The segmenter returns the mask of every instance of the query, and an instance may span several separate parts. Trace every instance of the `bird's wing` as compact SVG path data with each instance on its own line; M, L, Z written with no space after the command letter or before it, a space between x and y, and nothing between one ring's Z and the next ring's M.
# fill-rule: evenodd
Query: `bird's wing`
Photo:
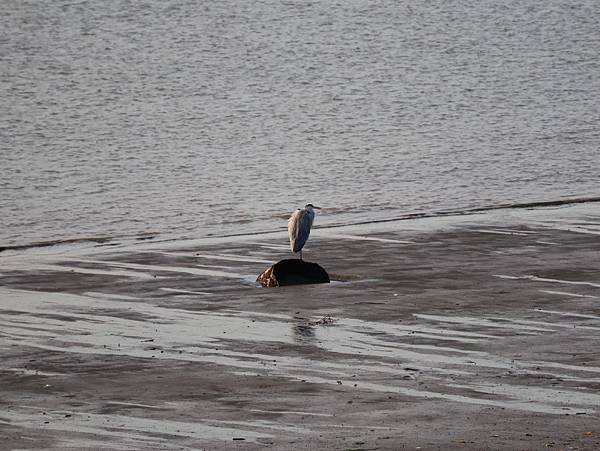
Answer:
M302 249L308 238L310 233L310 229L312 225L313 219L312 215L306 210L302 209L294 212L288 221L288 231L290 242L292 252L298 252Z

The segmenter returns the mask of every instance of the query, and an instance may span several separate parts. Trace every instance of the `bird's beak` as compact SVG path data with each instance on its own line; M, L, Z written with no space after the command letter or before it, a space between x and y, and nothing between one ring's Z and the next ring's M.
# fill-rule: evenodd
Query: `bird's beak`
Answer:
M322 208L317 206L313 206L314 209L318 209L321 210Z

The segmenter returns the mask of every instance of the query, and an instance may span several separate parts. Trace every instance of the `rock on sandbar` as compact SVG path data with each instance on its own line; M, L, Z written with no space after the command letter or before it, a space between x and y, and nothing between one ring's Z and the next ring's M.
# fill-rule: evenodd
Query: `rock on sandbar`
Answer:
M264 271L258 276L257 281L264 287L273 287L306 284L329 283L330 279L328 274L319 264L297 259L285 259L276 263Z

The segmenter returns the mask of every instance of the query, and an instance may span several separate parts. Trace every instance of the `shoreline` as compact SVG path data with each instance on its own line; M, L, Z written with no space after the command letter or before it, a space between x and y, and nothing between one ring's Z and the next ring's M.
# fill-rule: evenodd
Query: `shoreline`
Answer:
M0 279L1 321L0 356L5 363L0 371L1 437L8 448L59 449L64 447L254 449L397 449L403 446L424 449L541 449L546 447L596 449L600 444L600 354L595 351L600 343L600 215L587 204L551 208L420 219L412 221L314 229L306 249L306 259L318 262L331 273L332 284L262 289L251 278L288 253L285 232L231 237L212 237L172 242L145 241L105 247L77 245L4 254Z
M315 224L314 229L329 229L362 226L375 226L381 224L422 219L432 219L448 217L467 216L503 210L538 209L596 203L600 202L600 196L585 196L545 201L536 201L524 203L507 203L478 207L428 212L416 212L388 218L355 221L347 223L334 223L323 225ZM135 241L153 240L160 232L141 232L134 235L118 236L104 235L84 236L78 237L36 241L29 243L6 245L0 246L0 253L11 250L15 251L39 248L82 243L94 243L101 244L110 243L120 239L129 239ZM271 230L253 231L242 233L236 233L220 235L210 234L200 238L230 238L254 236L262 236L280 232L287 229L282 226L279 230ZM169 238L158 240L158 242L171 241L180 241L190 239L183 237L178 238Z

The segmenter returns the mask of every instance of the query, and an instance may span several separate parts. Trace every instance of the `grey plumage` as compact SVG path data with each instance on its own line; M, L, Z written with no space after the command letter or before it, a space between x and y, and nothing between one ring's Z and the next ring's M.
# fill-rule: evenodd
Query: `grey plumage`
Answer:
M292 253L300 252L300 259L302 255L301 251L308 239L315 216L314 209L320 209L320 207L316 207L311 204L307 204L305 208L294 211L288 221L288 232L290 243Z

